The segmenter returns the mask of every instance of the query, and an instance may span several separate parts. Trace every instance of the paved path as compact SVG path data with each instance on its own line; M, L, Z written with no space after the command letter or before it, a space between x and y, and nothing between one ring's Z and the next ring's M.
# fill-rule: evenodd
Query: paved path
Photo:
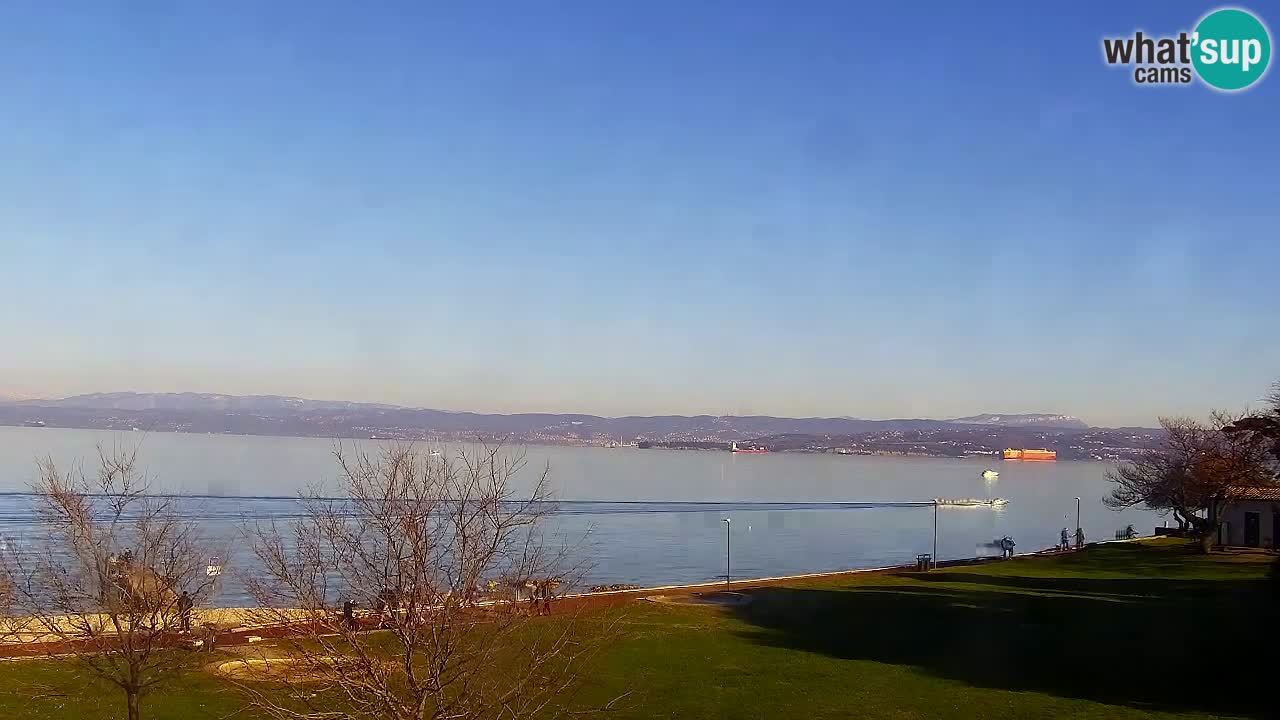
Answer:
M620 606L635 600L657 595L670 596L717 592L729 589L737 591L788 584L813 579L851 577L864 575L915 571L914 564L889 567L774 577L736 580L726 585L723 581L571 595L553 598L550 608L551 614L562 614ZM74 651L75 641L52 641L32 639L27 641L0 644L0 658L14 658L69 654ZM251 637L264 638L277 638L299 633L301 629L296 625L277 625L264 627L237 627L217 633L216 644L220 647L230 647L249 644ZM977 558L964 560L940 561L936 567L954 567L1000 561L993 558ZM371 630L377 627L377 619L371 615L357 619L363 626ZM233 616L250 612L246 610L225 609L212 611ZM175 637L175 645L182 642L182 637ZM198 638L201 632L197 631L189 637Z

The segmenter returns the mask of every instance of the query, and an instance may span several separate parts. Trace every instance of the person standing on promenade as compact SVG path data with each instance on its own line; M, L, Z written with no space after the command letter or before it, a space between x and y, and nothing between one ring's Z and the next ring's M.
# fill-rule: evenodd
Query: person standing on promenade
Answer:
M1002 559L1012 559L1015 544L1011 537L1006 536L1000 541L1000 545L1002 553Z
M180 626L182 633L190 633L193 602L188 592L184 589L177 601L177 607L179 614Z
M354 616L354 602L349 598L344 601L343 608L343 621L345 626L350 630L354 630L356 627L356 622Z

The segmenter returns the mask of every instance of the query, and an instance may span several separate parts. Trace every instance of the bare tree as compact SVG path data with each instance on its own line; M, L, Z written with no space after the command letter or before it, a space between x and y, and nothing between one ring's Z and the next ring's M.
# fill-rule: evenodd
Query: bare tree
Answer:
M1216 411L1207 423L1188 418L1162 418L1160 422L1166 434L1161 447L1145 451L1139 456L1108 473L1108 479L1115 485L1103 503L1115 511L1141 505L1158 512L1172 512L1180 527L1201 541L1202 550L1208 551L1222 521L1224 511L1240 492L1246 488L1268 486L1275 482L1268 466L1267 446L1256 438L1227 430L1239 419Z
M549 701L575 683L581 663L605 636L568 614L539 620L557 590L575 582L566 551L553 549L544 534L544 524L552 508L546 468L521 492L515 485L526 465L523 454L494 447L447 457L423 453L409 445L393 445L372 453L334 451L341 470L337 500L316 487L301 498L302 517L284 528L270 522L252 529L252 543L261 571L244 582L259 605L254 621L289 631L259 659L246 661L246 673L290 686L290 693L257 691L253 682L241 683L263 710L280 718L521 718L549 712Z
M29 539L6 543L0 554L0 574L7 601L4 631L42 648L51 655L69 656L90 673L109 682L123 691L130 720L141 718L141 700L160 685L175 678L193 664L192 653L182 649L180 593L185 590L195 605L212 593L217 579L207 572L207 552L194 524L177 511L175 498L148 494L148 481L138 469L136 449L99 449L96 475L60 471L51 458L40 461L40 478L32 488L38 532Z

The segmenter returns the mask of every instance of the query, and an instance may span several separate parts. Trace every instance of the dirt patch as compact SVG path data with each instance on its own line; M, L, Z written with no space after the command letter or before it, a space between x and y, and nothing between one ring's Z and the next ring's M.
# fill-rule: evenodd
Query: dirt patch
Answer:
M284 658L242 658L221 662L213 665L209 668L214 673L234 680L267 682L287 679L294 682L310 682L322 680L328 675L323 669L309 666L305 663L294 659ZM337 660L333 658L327 658L328 663L336 664Z

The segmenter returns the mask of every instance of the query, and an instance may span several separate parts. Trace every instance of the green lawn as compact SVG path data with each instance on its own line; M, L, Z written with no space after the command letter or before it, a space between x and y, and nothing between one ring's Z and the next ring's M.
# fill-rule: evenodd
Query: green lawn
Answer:
M753 605L727 615L710 608L641 605L628 614L632 637L608 657L596 699L635 689L621 717L825 717L904 718L1161 717L1180 714L1280 717L1280 697L1270 683L1280 674L1274 557L1263 554L1198 556L1180 542L1111 545L1060 558L1036 558L965 568L809 583L754 591Z
M1001 718L1280 717L1280 695L1273 684L1280 668L1279 573L1276 556L1262 553L1198 555L1177 541L1109 545L1066 557L1028 559L921 574L871 575L755 590L753 604L736 610L636 602L620 611L621 640L600 659L592 682L573 698L574 706L593 706L622 695L607 717L722 717ZM0 715L7 718L116 717L121 706L115 693L83 684L67 696L32 697L40 687L64 685L67 669L58 663L24 661L0 664ZM216 679L204 674L183 688L149 699L148 718L208 718L224 716L242 707L240 700Z
M101 720L127 717L124 694L114 687L88 678L68 662L43 660L14 660L0 662L0 717L14 719L27 718L43 720ZM195 672L181 680L182 684L146 697L142 706L144 719L191 720L228 717L246 704L224 681L209 673Z

